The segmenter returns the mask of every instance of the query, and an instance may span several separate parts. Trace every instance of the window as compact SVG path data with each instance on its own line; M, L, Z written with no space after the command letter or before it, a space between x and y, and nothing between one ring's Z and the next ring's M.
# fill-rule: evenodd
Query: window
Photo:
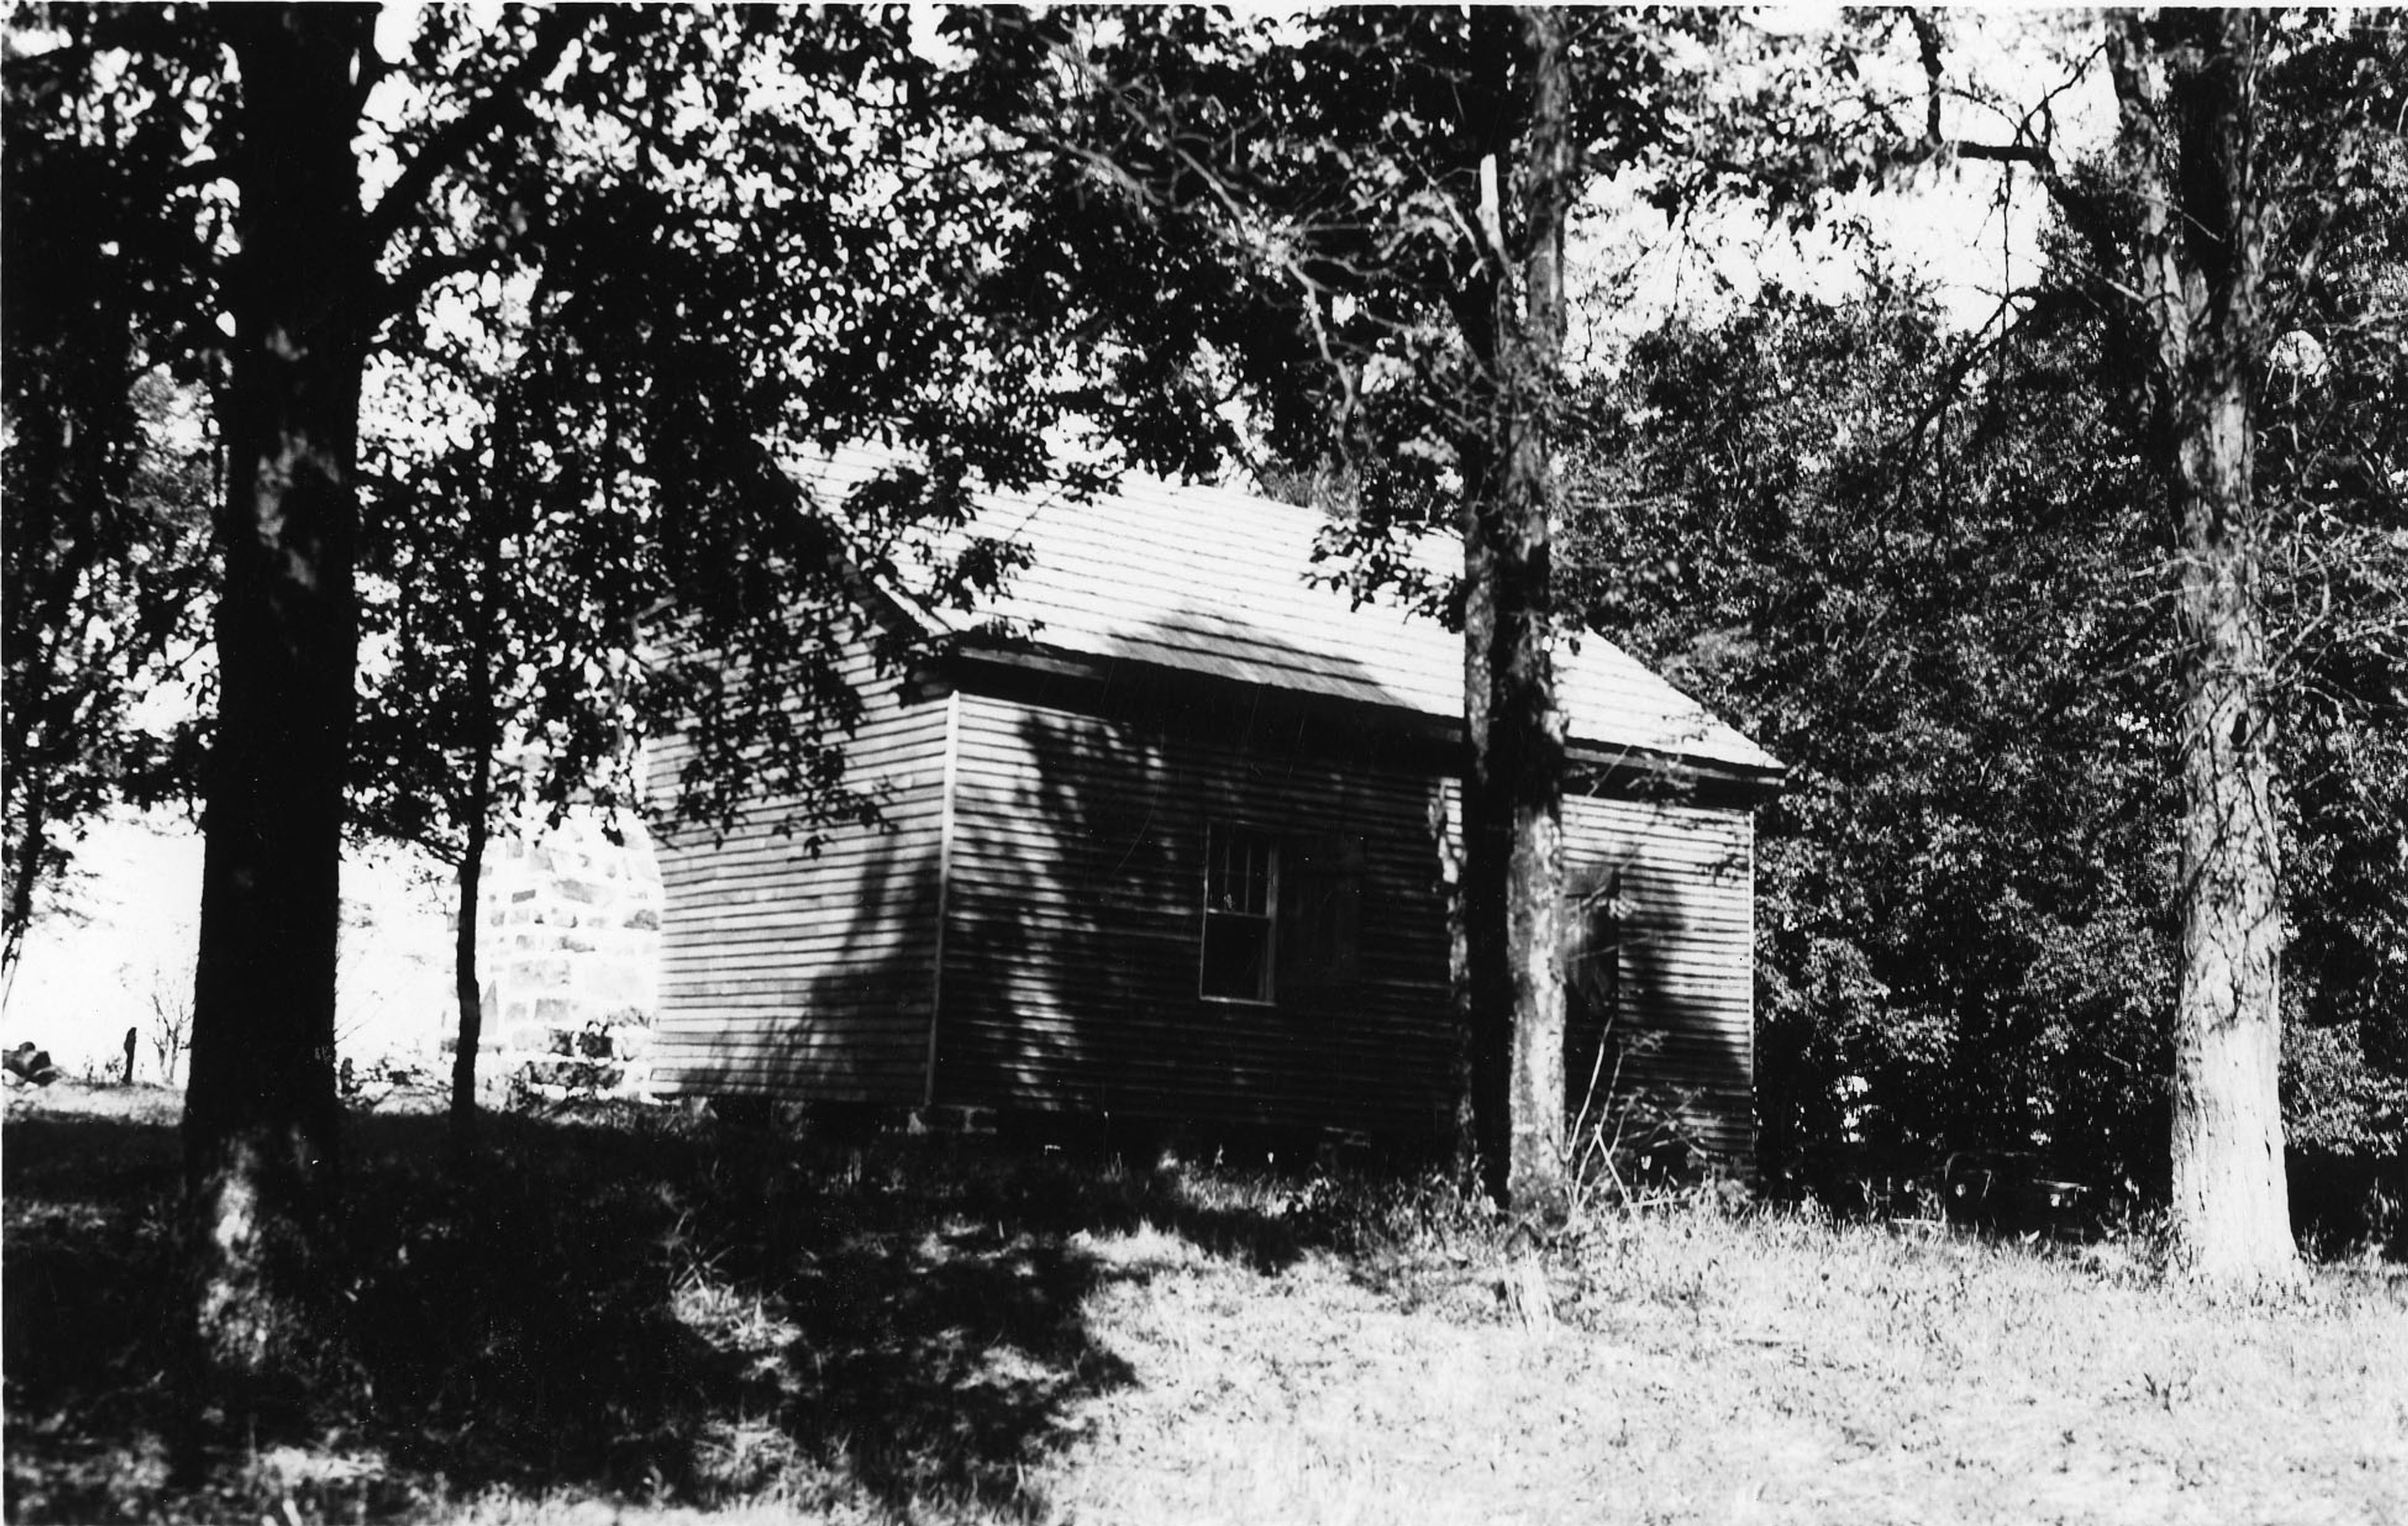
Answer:
M1207 866L1199 990L1206 998L1257 1003L1315 998L1358 978L1363 840L1351 834L1334 833L1281 834L1213 822L1207 832Z
M1272 963L1275 953L1278 896L1279 845L1265 833L1213 823L1208 829L1200 992L1208 998L1263 1003L1272 1001Z

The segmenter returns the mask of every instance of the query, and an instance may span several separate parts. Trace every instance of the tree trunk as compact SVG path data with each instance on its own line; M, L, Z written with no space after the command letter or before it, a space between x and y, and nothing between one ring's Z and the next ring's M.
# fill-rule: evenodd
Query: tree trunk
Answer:
M35 898L43 871L46 826L45 794L36 770L36 779L18 783L6 871L7 880L5 907L0 919L0 1008L10 993L33 913Z
M1554 687L1551 535L1555 504L1555 413L1564 321L1562 277L1570 107L1562 13L1536 7L1523 17L1537 74L1523 207L1530 246L1524 261L1522 320L1506 357L1512 427L1504 464L1502 533L1496 549L1497 630L1492 652L1492 742L1511 829L1506 912L1512 988L1511 1201L1520 1211L1559 1211L1564 1194L1564 999L1561 961L1561 802L1565 734Z
M455 990L459 1020L452 1082L451 1117L452 1143L455 1157L464 1161L475 1150L478 1118L476 1093L478 1059L481 1043L481 992L478 965L480 915L480 901L482 863L489 839L493 765L492 746L480 746L470 782L466 838L459 870L455 952ZM481 713L491 714L489 697Z
M1564 317L1562 284L1564 203L1570 185L1570 88L1560 12L1536 7L1519 16L1518 56L1535 68L1517 204L1526 242L1518 284L1498 278L1471 344L1490 370L1489 437L1465 449L1466 718L1469 751L1464 794L1464 895L1475 1112L1486 1116L1481 1141L1492 1186L1517 1213L1550 1216L1564 1206L1564 1003L1560 959L1562 720L1554 694L1551 563L1554 424ZM1492 158L1482 172L1494 192L1482 210L1500 266L1505 170Z
M222 421L228 475L218 524L226 581L216 617L220 711L208 779L203 895L184 1140L199 1332L205 1359L233 1385L270 1376L314 1344L308 1310L324 1286L340 1163L334 1036L343 786L357 639L352 592L357 414L364 350L357 307L371 284L353 152L353 86L374 23L366 8L301 7L220 13L240 75L239 246L227 282L236 332Z
M1458 1065L1470 1128L1467 1135L1487 1191L1498 1203L1510 1202L1510 1165L1512 1161L1511 1042L1514 1012L1507 894L1512 859L1511 820L1494 735L1494 655L1496 649L1497 476L1486 441L1469 443L1461 453L1466 484L1463 516L1466 759L1460 803L1461 846L1453 922L1460 944L1458 994L1462 1056Z
M2141 285L2156 340L2150 377L2157 456L2175 525L2181 678L2183 938L2176 1005L2172 1140L2172 1208L2178 1257L2196 1273L2224 1281L2286 1279L2297 1272L2288 1212L2279 1091L2281 915L2272 720L2265 703L2267 653L2257 584L2263 527L2254 491L2254 381L2262 347L2258 308L2263 231L2255 166L2254 103L2263 18L2244 11L2190 11L2121 22L2111 37L2111 61L2126 128L2138 160L2143 213Z

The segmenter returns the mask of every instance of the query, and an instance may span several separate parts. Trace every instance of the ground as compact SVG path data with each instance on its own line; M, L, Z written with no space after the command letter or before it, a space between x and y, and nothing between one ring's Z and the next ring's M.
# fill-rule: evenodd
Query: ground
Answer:
M494 1159L465 1179L445 1168L441 1120L393 1096L354 1119L347 1263L327 1287L328 1353L289 1413L232 1417L183 1369L173 1336L173 1094L65 1084L12 1094L5 1134L7 1505L8 1519L612 1520L2408 1522L2408 1279L2395 1264L2325 1266L2295 1295L2224 1301L2155 1275L2145 1239L2083 1248L1981 1242L1930 1224L1846 1223L1709 1196L1584 1215L1574 1233L1533 1248L1443 1183L1217 1164L1163 1168L940 1140L801 1138L771 1122L626 1109L494 1120Z

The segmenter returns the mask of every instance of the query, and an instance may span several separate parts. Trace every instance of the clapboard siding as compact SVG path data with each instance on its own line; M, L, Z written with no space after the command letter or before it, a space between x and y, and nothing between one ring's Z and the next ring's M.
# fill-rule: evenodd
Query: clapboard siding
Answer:
M1426 1134L1452 1112L1454 1039L1440 832L1455 829L1452 745L1382 706L1162 668L1140 643L1096 670L978 658L925 667L908 687L857 657L846 672L868 703L847 753L850 781L879 793L882 824L784 834L790 802L752 800L723 834L688 829L661 836L665 900L656 1076L672 1091L1077 1111L1130 1117ZM1678 1136L1746 1171L1753 1150L1753 836L1745 793L1627 799L1606 787L1565 801L1569 1105L1631 1116L1665 1112ZM1281 985L1268 1004L1211 1000L1200 993L1208 831L1216 824L1271 834L1291 864L1340 838L1356 879L1351 969ZM656 787L666 790L686 754L673 740L652 760ZM1616 1079L1610 1096L1593 1096L1592 1075Z
M1455 792L1440 752L1401 743L1345 714L1160 678L1061 692L1006 681L910 702L860 665L873 703L849 755L853 778L885 792L884 827L829 830L815 854L779 831L781 802L758 802L718 844L699 834L665 840L660 1072L673 1090L916 1103L929 1084L931 1007L938 1103L1421 1134L1446 1115L1453 1057L1443 891L1431 810L1451 826ZM1679 1135L1744 1171L1752 1154L1752 826L1745 809L1577 795L1565 802L1570 1105L1669 1113ZM1269 1005L1209 1000L1198 993L1206 838L1211 823L1267 832L1291 844L1339 832L1361 842L1357 968L1342 986L1281 990ZM1592 1097L1591 1077L1616 1078L1611 1098ZM663 779L681 759L670 748L654 763Z
M1124 690L1094 713L1004 694L961 694L943 1010L939 1020L938 1099L1135 1115L1426 1132L1444 1109L1450 1053L1444 914L1428 820L1428 776L1382 760L1340 729ZM1359 971L1341 987L1278 991L1269 1005L1210 1000L1198 993L1206 834L1213 821L1297 840L1340 831L1362 838Z
M845 663L845 677L865 696L865 716L846 749L848 783L878 793L883 824L821 827L815 853L801 832L781 833L792 803L771 797L749 802L723 839L696 827L661 834L658 852L665 891L655 1071L666 1091L697 1093L760 1093L810 1100L917 1102L924 1086L937 955L948 701L878 674L865 654ZM672 740L652 761L656 791L669 790L686 751Z
M1567 1060L1574 1107L1588 1100L1591 1077L1618 1077L1617 1096L1591 1104L1669 1115L1677 1135L1742 1171L1753 1162L1753 820L1745 811L1574 796L1564 807L1570 1005Z

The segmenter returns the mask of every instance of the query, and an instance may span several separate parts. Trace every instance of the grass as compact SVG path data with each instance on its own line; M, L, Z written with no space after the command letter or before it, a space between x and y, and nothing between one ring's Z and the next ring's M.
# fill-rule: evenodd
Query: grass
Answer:
M2156 1277L2143 1251L1985 1243L1919 1225L1850 1224L1698 1197L1642 1214L1597 1214L1559 1242L1532 1251L1442 1185L1201 1167L1162 1171L899 1138L854 1148L665 1112L494 1120L493 1164L466 1182L443 1171L440 1119L366 1116L353 1123L348 1271L328 1291L334 1343L305 1412L257 1430L221 1419L174 1354L173 1098L99 1092L13 1106L3 1136L7 1511L9 1519L629 1521L2408 1521L2408 1283L2398 1267L2328 1268L2281 1300L2225 1302Z

